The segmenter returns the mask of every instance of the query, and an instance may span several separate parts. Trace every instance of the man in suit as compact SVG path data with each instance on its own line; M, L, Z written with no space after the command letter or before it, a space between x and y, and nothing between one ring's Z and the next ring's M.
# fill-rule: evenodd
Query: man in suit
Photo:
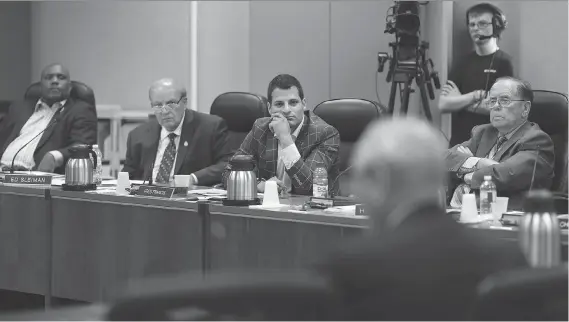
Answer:
M222 171L233 152L228 143L228 130L225 121L220 117L194 111L187 109L187 93L185 88L173 79L166 78L154 81L149 90L149 97L151 106L156 118L137 127L129 133L127 141L127 150L125 164L122 171L128 172L131 179L150 180L157 184L169 185L175 175L191 175L190 185L208 186L220 183Z
M338 159L340 139L339 132L333 127L311 112L306 109L306 102L301 84L295 77L287 74L282 74L275 77L268 86L268 107L271 117L261 118L255 121L252 129L245 138L236 155L252 155L257 165L258 191L264 192L265 180L271 180L276 181L282 190L296 194L312 194L313 173L316 168L321 167L327 169L329 192L333 194L337 193ZM223 175L224 185L231 168L229 163Z
M60 64L52 64L44 68L41 74L41 97L38 101L26 100L13 103L6 118L2 123L0 131L0 145L1 165L3 170L9 169L14 159L14 170L35 170L49 172L64 173L66 163L70 155L69 148L76 144L96 144L97 136L97 117L95 107L86 102L74 99L70 97L72 86L68 69Z
M455 221L445 210L442 195L446 178L443 156L447 143L439 131L424 121L411 118L395 118L372 123L363 134L352 153L353 175L352 190L365 205L370 227L367 235L334 252L315 268L328 279L342 302L338 319L345 320L457 320L472 319L477 285L487 274L527 264L516 243L489 237L477 229L465 227Z
M490 112L490 124L473 127L471 139L448 150L445 155L448 169L454 181L459 181L452 196L451 206L460 207L463 194L479 188L485 177L490 175L497 188L498 195L509 197L509 208L516 209L521 208L525 192L532 188L550 188L554 172L554 149L552 140L538 125L527 121L533 99L533 94L530 84L524 81L508 77L504 77L497 80L490 90L488 101Z

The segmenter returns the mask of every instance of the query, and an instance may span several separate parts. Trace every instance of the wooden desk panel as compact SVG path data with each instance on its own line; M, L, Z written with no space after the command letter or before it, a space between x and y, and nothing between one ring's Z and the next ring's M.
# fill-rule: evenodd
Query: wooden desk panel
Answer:
M10 290L36 294L45 294L47 290L47 282L48 274L47 265L48 259L49 205L45 199L45 189L12 187L0 185L0 289Z
M244 269L248 268L257 269L294 269L309 266L314 263L328 252L333 250L345 239L358 236L363 230L356 221L349 225L345 219L327 218L313 215L250 209L246 208L210 206L207 249L208 265L211 271L227 269Z
M53 220L53 296L93 302L111 300L114 292L130 279L164 274L179 273L202 269L202 221L194 204L154 199L145 199L133 197L110 196L58 191L54 191L52 200Z

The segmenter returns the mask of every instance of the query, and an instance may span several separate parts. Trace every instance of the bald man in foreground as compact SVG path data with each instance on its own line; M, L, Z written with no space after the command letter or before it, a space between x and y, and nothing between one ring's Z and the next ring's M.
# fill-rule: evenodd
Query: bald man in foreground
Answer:
M191 175L191 185L211 186L221 182L221 175L229 159L233 153L228 143L228 129L225 121L220 117L187 109L188 99L186 89L174 79L164 78L154 82L149 89L149 97L151 110L157 118L141 125L130 132L127 141L127 149L125 165L122 171L128 172L131 179L144 180L148 181L152 179L153 183L161 185L170 185L175 175Z
M446 213L439 191L443 189L447 176L443 157L447 144L440 132L421 120L397 119L376 122L368 127L355 147L353 155L353 192L365 203L370 225L369 235L332 255L318 266L319 271L328 277L343 301L342 314L337 320L459 320L472 319L477 284L489 274L502 270L527 265L515 242L500 242L487 236L479 235L480 231L462 226Z
M10 107L9 113L0 125L0 161L2 170L10 170L13 164L15 170L36 170L64 174L66 163L70 156L70 147L76 144L97 144L97 118L95 106L87 102L70 97L72 86L69 70L63 65L55 63L47 66L42 70L40 82L41 92L41 97L14 102Z

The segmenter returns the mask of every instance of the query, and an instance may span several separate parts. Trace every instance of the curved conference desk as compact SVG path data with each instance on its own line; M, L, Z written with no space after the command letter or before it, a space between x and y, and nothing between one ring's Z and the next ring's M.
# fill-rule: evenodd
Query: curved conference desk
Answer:
M183 200L168 200L130 196L63 191L57 188L48 189L7 186L0 185L0 278L0 289L44 295L48 306L52 297L92 302L111 301L115 296L114 292L131 279L193 271L204 273L224 269L263 268L293 269L309 266L346 239L357 237L366 227L366 218L347 214L329 214L322 211L303 212L285 207L271 210L223 206L219 204L190 202ZM517 242L517 232L510 227L478 228L482 238L491 235L509 242ZM289 200L292 204L300 204L308 198L294 197ZM567 231L563 232L563 245L567 246Z

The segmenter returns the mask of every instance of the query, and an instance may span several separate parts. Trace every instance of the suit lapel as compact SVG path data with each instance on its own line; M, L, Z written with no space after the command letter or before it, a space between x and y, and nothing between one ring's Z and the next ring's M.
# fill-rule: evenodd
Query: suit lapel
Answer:
M194 134L198 124L194 124L195 116L193 112L194 111L186 110L179 143L178 148L174 174L178 174L184 161L190 146L192 146L191 141L196 138Z
M489 127L488 130L483 133L478 147L475 154L476 157L485 158L488 154L496 142L497 138L498 132L494 127Z
M160 138L160 134L161 128L159 124L155 121L149 126L146 132L145 139L143 142L151 142L149 147L143 151L144 155L142 156L144 173L143 174L143 180L145 180L151 176L154 167ZM160 162L161 160L157 161Z
M58 113L54 114L48 125L52 123L55 119L55 118L59 117L60 119L58 123L61 123L63 117L68 113L71 108L73 104L73 100L70 98L68 98L64 105L62 110L58 111ZM42 147L49 139L53 133L55 129L59 124L54 124L48 127L46 129L37 145L36 151L42 148Z
M512 147L525 133L531 126L532 125L528 122L527 122L522 126L514 133L510 139L503 144L499 151L495 154L494 159L498 161L500 161L506 151Z
M308 141L306 138L308 134L308 126L310 119L309 113L305 113L304 120L301 130L300 130L297 138L296 139L295 144L301 156L302 156L304 152L308 147Z

